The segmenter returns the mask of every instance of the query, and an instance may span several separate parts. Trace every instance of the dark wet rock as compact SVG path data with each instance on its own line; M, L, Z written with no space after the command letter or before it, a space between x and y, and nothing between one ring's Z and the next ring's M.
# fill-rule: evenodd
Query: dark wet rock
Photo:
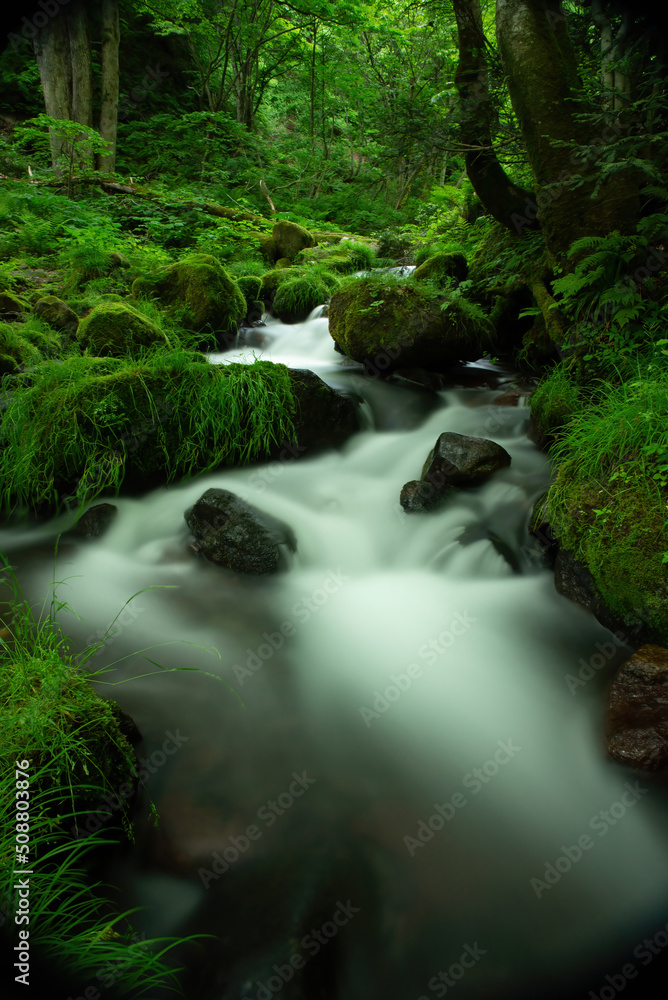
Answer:
M56 329L68 332L76 332L79 320L77 315L66 302L53 295L47 295L40 298L34 305L34 314Z
M239 573L261 574L274 573L284 566L285 558L281 545L294 552L296 545L294 535L288 526L252 506L230 491L213 488L206 491L203 495L184 515L187 524L194 536L199 550L210 561Z
M295 422L300 454L340 446L354 433L359 429L358 397L336 391L329 386L312 371L304 369L290 369L291 388L298 401L298 410Z
M106 532L117 515L118 509L114 504L102 503L89 508L78 520L71 530L70 534L87 539L100 537Z
M609 694L606 718L606 745L608 754L612 759L636 768L654 771L668 768L668 649L654 645L644 645L621 666L614 680Z
M515 407L520 405L520 401L528 398L531 394L531 390L523 390L516 388L509 389L493 400L493 405L500 406L506 406Z
M448 496L453 487L464 488L480 485L501 469L510 465L511 458L507 451L499 445L487 439L467 436L452 432L444 432L439 437L425 464L421 480L405 484L400 497L401 504L408 513L432 509Z
M600 623L613 632L621 631L625 634L629 645L637 645L643 642L652 642L657 640L657 632L640 614L631 612L625 615L615 614L608 606L596 583L590 570L583 562L575 558L571 552L559 546L554 560L555 588L561 594L590 611Z
M454 490L450 487L439 488L428 482L414 480L403 485L400 495L400 504L407 513L423 512L435 509L441 505Z

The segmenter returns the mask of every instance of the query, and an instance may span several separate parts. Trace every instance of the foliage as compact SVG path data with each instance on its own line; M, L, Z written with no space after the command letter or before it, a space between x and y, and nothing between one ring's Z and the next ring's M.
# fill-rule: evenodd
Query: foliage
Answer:
M554 280L553 287L561 309L572 322L572 343L578 346L585 362L593 361L605 370L633 358L637 352L651 353L656 339L665 329L668 318L666 299L665 252L657 247L657 238L668 231L668 215L655 214L640 221L636 235L627 236L615 231L604 237L589 237L578 240L570 247L569 258L576 263L573 270Z

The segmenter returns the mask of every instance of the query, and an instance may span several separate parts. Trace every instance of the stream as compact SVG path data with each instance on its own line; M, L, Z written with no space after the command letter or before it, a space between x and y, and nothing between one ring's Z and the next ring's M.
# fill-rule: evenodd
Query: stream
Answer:
M423 1000L452 994L458 998L614 996L608 983L624 962L645 965L635 947L666 928L668 872L664 798L651 781L606 759L603 744L604 694L615 668L630 654L590 614L559 595L527 526L532 505L550 482L549 462L527 438L528 408L494 405L515 372L484 362L462 367L448 388L427 388L398 377L374 380L336 352L319 309L305 323L287 327L269 317L267 325L241 334L239 347L210 361L251 360L253 355L316 371L329 385L361 396L362 428L340 451L220 472L136 498L112 498L120 513L103 538L85 542L62 538L54 560L54 540L66 521L0 532L0 541L30 598L43 597L52 585L75 613L61 612L62 624L78 648L101 637L118 613L112 633L90 665L108 669L98 690L116 699L140 727L146 791L161 817L157 828L142 802L135 846L116 852L103 876L120 890L119 907L143 907L134 922L147 937L208 932L216 937L178 955L189 968L183 979L190 1000ZM214 566L190 552L183 513L209 487L227 488L292 527L298 547L286 572L272 577L244 578ZM398 503L402 484L419 476L427 455L442 431L492 438L510 453L513 463L480 488L461 492L435 513L406 515ZM591 679L575 688L567 679L600 659Z

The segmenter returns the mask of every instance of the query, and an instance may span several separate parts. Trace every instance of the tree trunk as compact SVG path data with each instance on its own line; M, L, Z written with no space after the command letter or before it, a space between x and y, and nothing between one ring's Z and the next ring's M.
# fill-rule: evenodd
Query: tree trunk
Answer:
M92 119L91 50L86 11L82 0L78 0L72 6L67 8L67 22L69 38L69 49L72 80L71 120L92 128ZM93 168L93 158L89 143L84 140L76 145L75 157L79 165L84 168Z
M45 26L37 31L34 41L34 49L44 96L46 114L53 118L69 121L71 114L71 75L69 41L65 12L61 11L54 17L50 18ZM63 156L67 153L65 140L59 138L50 131L50 143L53 168L57 173L61 172Z
M119 48L120 36L118 0L102 0L101 100L99 132L102 138L111 144L110 152L98 155L98 168L101 172L114 173L115 167L119 86Z
M513 183L499 162L492 146L492 111L488 87L488 78L480 0L452 0L458 29L459 47L459 60L455 80L461 103L461 139L466 148L465 159L467 173L476 193L487 212L503 225L518 234L527 229L538 228L538 223L535 214L530 212L532 218L527 218L527 205L533 204L534 196Z
M572 241L587 235L605 235L615 229L628 233L634 228L639 206L637 185L631 172L625 171L613 175L601 185L595 197L596 161L578 156L572 144L592 146L591 128L576 119L576 115L586 110L577 96L578 86L577 63L568 35L565 18L558 0L497 0L497 39L507 75L511 101L522 132L535 182L536 197L532 212L539 220L551 261L563 262ZM577 174L585 177L578 188L567 184ZM600 138L603 143L609 138L609 128Z

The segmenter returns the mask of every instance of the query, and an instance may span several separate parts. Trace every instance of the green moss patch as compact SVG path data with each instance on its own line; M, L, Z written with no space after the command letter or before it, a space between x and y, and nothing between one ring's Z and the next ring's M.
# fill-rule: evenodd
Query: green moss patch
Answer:
M104 491L140 490L179 480L223 466L242 464L269 456L274 445L294 440L295 401L287 368L264 360L251 364L209 365L201 355L185 350L158 352L143 360L87 357L40 365L23 387L17 387L3 416L1 429L5 444L0 457L3 510L27 509L43 515L91 499Z
M107 302L98 305L80 322L77 333L77 340L88 352L97 356L121 357L127 354L135 354L145 349L160 345L168 347L167 337L157 325L136 309L125 303Z
M668 521L668 441L665 430L668 423L668 377L654 366L632 381L616 385L601 384L586 408L572 416L552 452L558 464L558 475L547 496L548 519L560 544L586 565L610 610L622 621L642 616L658 641L668 644Z
M0 375L14 374L22 368L29 368L48 358L60 354L62 349L61 339L39 320L32 320L24 324L0 323Z
M286 258L292 262L299 252L315 245L315 240L312 234L303 227L293 222L285 220L275 224L272 231L273 240L276 250L276 259Z
M414 270L413 275L413 280L428 280L433 281L440 285L447 285L452 278L458 281L464 281L468 275L468 268L466 258L463 253L450 252L440 252L429 257Z
M284 323L295 323L305 320L313 309L317 306L325 303L329 298L329 291L325 283L316 276L305 276L281 282L278 286L273 300L272 309L275 315L279 317Z
M349 357L365 363L381 358L385 369L416 365L438 369L457 361L475 360L493 348L491 326L480 308L455 294L449 296L435 293L427 283L395 278L392 274L350 279L332 297L329 309L330 331L332 337Z
M192 254L165 268L153 278L137 278L133 285L133 295L155 295L167 306L178 311L180 319L187 328L196 332L209 330L223 338L234 335L246 311L246 302L240 288L215 257L205 254Z

